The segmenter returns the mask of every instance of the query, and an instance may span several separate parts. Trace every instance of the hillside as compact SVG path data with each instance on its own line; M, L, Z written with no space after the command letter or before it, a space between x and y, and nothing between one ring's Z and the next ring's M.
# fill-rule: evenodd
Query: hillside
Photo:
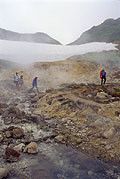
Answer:
M79 61L79 62L71 60L63 60L65 61L49 62L37 62L30 65L27 65L20 69L23 71L23 75L26 81L28 86L31 86L32 82L32 80L36 74L37 75L39 76L38 82L39 80L40 87L41 89L45 88L49 89L50 88L54 88L58 87L63 84L78 83L88 83L89 81L93 83L94 82L99 82L99 76L100 66L90 62ZM12 75L13 76L14 72ZM89 78L90 76L90 80Z
M119 18L115 20L113 19L108 19L106 20L101 24L97 26L94 26L90 29L82 34L78 39L68 45L77 45L93 42L106 42L108 43L113 42L120 41L120 18Z
M120 68L120 51L114 51L110 50L112 51L95 52L92 52L80 55L73 56L67 59L69 60L80 61L84 61L95 62L93 63L98 64L102 66L103 67L109 68L111 70L119 70Z
M0 72L6 70L12 70L17 68L21 66L20 64L6 60L4 60L0 59Z
M3 40L16 41L20 41L31 42L38 43L53 44L60 45L61 43L51 37L45 33L39 32L31 34L33 33L19 33L8 30L7 30L0 28L0 39Z

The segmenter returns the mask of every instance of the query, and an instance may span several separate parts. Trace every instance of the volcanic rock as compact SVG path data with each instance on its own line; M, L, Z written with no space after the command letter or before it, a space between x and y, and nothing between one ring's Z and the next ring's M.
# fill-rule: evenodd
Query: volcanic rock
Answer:
M14 162L18 161L20 154L20 153L13 149L8 147L5 152L4 159L6 159L6 161L13 162Z
M5 103L0 103L0 108L7 108L9 106Z
M25 144L23 143L20 144L15 146L14 149L15 150L21 152L22 152L25 147Z
M106 98L108 97L108 94L104 92L98 92L97 95L98 98L103 98L101 99Z
M115 128L113 127L108 130L105 130L103 134L103 137L108 138L114 137L113 136L115 133Z
M9 170L4 168L0 168L0 179L7 177L9 173Z
M9 114L8 111L6 111L2 114L2 118L6 118L8 115Z
M8 138L12 137L13 133L12 131L6 131L5 133L7 138Z
M16 127L16 128L13 129L13 138L14 138L18 139L23 137L24 135L24 130L21 128Z
M60 136L56 136L55 139L57 142L62 142L64 138L62 135L58 135Z
M34 142L29 143L25 148L24 151L25 152L33 154L38 153L38 145Z
M2 115L4 111L3 109L0 109L0 115Z
M0 142L2 142L4 138L3 135L3 133L0 133Z

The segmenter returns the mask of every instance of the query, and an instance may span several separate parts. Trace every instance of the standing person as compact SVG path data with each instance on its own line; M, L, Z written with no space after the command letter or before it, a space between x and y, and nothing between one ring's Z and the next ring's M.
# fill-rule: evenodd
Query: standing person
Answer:
M24 84L23 75L21 75L19 81L19 85L20 87Z
M33 78L32 86L32 90L35 86L37 90L38 93L39 91L38 92L37 82L38 76L35 76L34 80Z
M104 69L103 68L100 72L101 84L102 86L103 82L105 85L106 81L106 73Z
M19 81L20 77L17 71L16 74L14 76L14 83L16 84L16 88L19 89Z

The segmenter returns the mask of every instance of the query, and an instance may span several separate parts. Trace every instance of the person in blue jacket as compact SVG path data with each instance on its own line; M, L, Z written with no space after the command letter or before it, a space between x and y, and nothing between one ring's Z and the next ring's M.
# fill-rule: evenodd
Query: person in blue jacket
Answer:
M106 73L104 69L100 71L101 84L102 86L103 82L105 85L106 81Z
M34 80L33 78L32 86L32 90L35 86L37 90L38 93L39 91L38 92L37 82L38 76L35 76Z

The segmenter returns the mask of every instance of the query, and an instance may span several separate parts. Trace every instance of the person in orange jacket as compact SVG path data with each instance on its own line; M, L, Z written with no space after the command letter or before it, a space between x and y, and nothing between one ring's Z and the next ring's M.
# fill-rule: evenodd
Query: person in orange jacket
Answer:
M101 84L102 86L103 82L105 85L106 81L106 73L104 69L103 68L100 72Z

